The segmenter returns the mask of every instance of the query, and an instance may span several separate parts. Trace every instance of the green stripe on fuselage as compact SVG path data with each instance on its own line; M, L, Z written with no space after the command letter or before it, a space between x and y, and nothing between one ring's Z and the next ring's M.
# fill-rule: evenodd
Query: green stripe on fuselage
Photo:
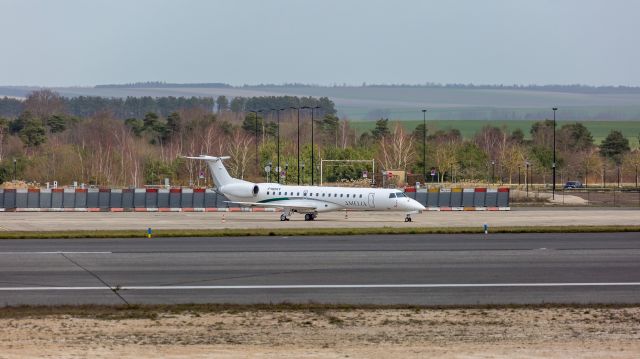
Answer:
M258 201L258 203L265 203L277 201L288 200L291 198L283 197L281 198L275 198L269 199Z

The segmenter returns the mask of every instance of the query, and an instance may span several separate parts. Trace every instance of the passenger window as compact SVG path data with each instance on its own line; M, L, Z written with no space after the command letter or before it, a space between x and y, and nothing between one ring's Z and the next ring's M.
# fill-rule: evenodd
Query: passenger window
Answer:
M299 196L300 194L301 193L297 192L296 196Z
M284 194L286 196L288 192L285 191Z
M319 197L319 193L316 193L316 197Z
M325 193L322 193L322 197L325 197Z
M337 193L333 195L335 196L333 197L337 197Z
M281 192L278 192L278 195L281 195Z
M269 191L268 190L266 194L269 195Z
M396 198L396 197L395 193L390 193L389 196L389 198Z
M362 198L362 194L361 195L360 193L359 198Z
M343 194L340 194L340 197L343 197Z
M349 198L349 194L346 194L346 197Z

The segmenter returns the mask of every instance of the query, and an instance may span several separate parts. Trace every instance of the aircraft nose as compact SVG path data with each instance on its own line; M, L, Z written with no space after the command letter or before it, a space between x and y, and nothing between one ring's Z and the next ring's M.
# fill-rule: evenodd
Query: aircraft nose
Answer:
M408 206L410 210L417 211L422 211L427 209L421 204L417 201L413 199L408 199Z

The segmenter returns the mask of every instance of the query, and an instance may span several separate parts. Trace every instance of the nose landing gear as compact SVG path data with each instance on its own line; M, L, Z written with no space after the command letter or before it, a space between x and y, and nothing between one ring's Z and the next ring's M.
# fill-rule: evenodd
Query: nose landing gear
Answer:
M293 214L292 213L291 211L283 211L283 212L280 217L280 220L283 221L289 221L289 217Z
M412 220L411 215L409 214L407 214L405 218L405 222L411 222Z

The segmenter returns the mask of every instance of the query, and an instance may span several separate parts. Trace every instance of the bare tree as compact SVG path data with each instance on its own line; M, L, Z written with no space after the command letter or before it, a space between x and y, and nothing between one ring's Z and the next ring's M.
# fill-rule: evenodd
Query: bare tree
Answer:
M1 163L4 158L4 151L5 147L4 145L6 136L8 132L8 124L6 120L1 118L0 119L0 161Z
M458 141L452 140L440 142L435 146L434 156L433 160L434 160L438 169L438 181L442 182L444 178L444 175L446 172L453 172L459 168L458 149L460 145ZM450 173L451 177L452 173Z
M407 134L402 126L398 123L396 123L393 131L390 135L383 137L380 146L381 153L379 156L379 160L385 169L394 170L405 170L409 167L411 159L413 158L415 153L413 143L411 136Z
M585 178L584 182L588 184L588 175L593 174L597 175L601 180L604 184L604 166L605 164L597 149L592 149L585 153L583 162L583 166L585 169Z
M525 161L525 149L520 144L507 143L501 150L499 159L499 163L501 163L503 170L506 170L508 177L509 184L512 184L513 180L513 176L517 173L519 167L523 165Z
M25 102L25 110L31 112L35 117L39 119L45 124L47 120L51 115L64 113L64 102L57 92L47 89L35 91L28 96Z
M245 171L251 155L251 150L253 142L253 137L248 135L239 128L237 128L234 132L231 139L228 143L227 148L228 154L230 157L230 170L233 176L244 179Z
M634 183L638 181L638 170L640 167L640 149L636 149L626 153L623 158L622 165L623 172L629 175L633 178Z
M499 157L500 148L504 148L504 144L506 135L500 128L487 125L480 130L474 137L474 141L478 147L484 151L491 159L495 159Z

